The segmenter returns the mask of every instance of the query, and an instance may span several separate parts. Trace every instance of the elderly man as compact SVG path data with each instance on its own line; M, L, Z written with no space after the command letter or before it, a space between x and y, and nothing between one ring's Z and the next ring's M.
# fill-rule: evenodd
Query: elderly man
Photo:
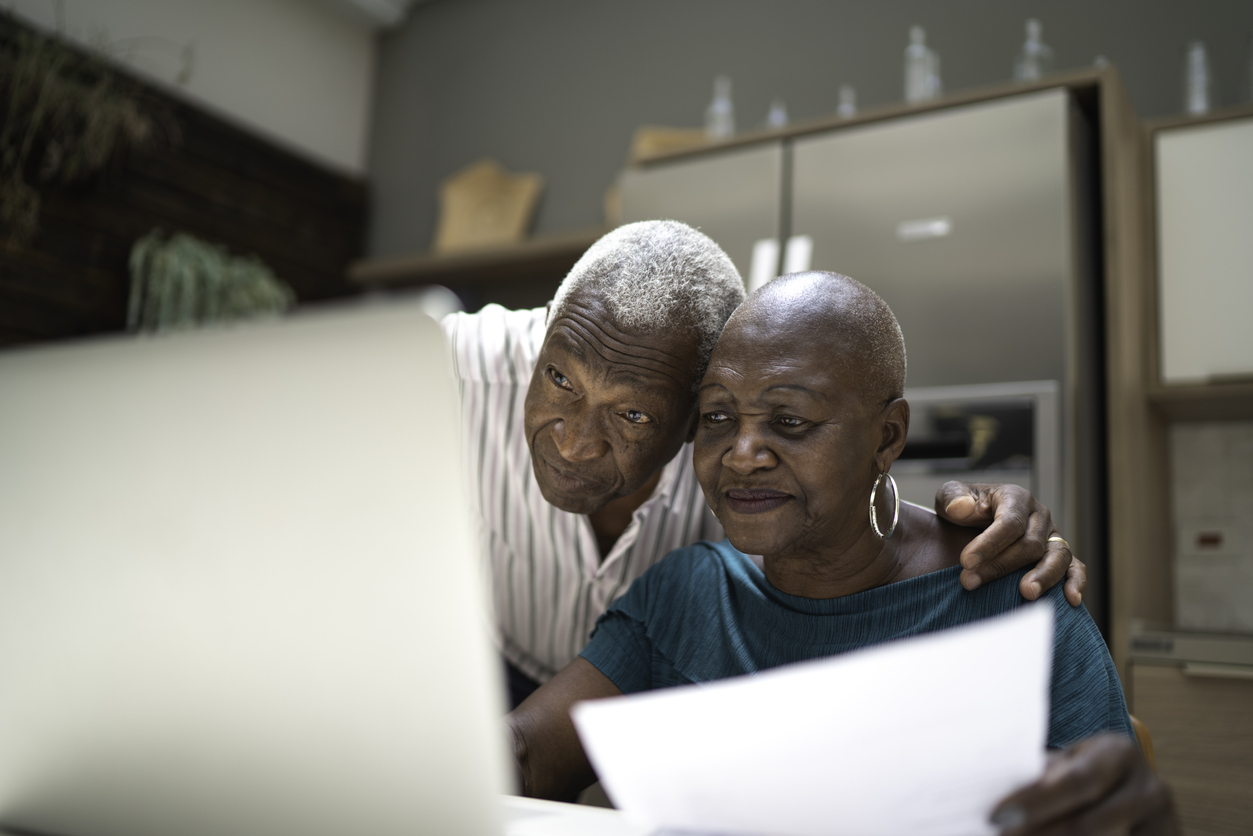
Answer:
M695 429L695 391L723 325L744 298L742 280L724 252L706 236L680 222L656 221L625 225L604 236L575 264L548 308L514 312L492 305L473 315L455 314L444 320L462 396L463 436L484 559L491 579L498 640L507 663L513 706L572 661L586 642L596 620L633 581L668 552L700 540L721 540L724 533L707 506L692 469L690 443ZM1077 606L1085 583L1084 570L1061 541L1046 542L1054 532L1048 512L1019 487L950 485L937 498L937 511L955 523L985 525L995 512L997 520L963 552L962 584L969 589L1040 560L1021 582L1023 595L1033 599L1068 575L1066 597Z

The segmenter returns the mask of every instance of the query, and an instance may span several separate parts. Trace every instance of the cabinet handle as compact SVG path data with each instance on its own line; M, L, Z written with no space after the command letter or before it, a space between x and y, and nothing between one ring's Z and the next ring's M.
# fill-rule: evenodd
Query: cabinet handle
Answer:
M1204 678L1215 678L1253 680L1253 665L1185 662L1183 669L1184 676Z

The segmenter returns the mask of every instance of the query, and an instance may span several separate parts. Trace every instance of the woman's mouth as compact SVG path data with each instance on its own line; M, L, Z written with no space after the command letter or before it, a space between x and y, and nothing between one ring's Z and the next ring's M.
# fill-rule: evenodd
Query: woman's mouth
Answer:
M762 513L779 507L792 499L790 495L780 491L768 489L732 489L725 492L726 504L732 512L743 514L753 514Z

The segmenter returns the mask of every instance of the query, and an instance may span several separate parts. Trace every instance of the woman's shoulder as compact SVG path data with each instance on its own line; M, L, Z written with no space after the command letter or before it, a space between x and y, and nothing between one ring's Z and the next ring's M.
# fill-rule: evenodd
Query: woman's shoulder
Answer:
M631 586L624 598L646 599L655 602L663 598L670 603L681 603L677 599L688 599L682 602L689 606L695 598L706 597L729 584L736 585L752 582L752 573L756 568L749 557L737 550L727 541L707 541L703 540L672 551L642 574Z
M674 549L644 573L641 577L668 581L696 574L713 572L720 573L731 572L740 575L744 570L745 564L752 566L751 558L736 550L727 540L717 541L702 540L687 546Z
M960 565L960 556L963 549L980 533L979 529L954 524L939 517L933 510L904 501L901 505L901 522L911 546L910 562L915 566L914 576L928 574Z

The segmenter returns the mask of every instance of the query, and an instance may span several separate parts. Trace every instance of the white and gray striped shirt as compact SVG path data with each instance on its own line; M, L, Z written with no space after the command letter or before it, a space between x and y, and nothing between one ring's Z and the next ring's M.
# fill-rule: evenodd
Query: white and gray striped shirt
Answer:
M464 449L485 570L489 574L500 648L508 660L529 676L544 682L572 660L585 644L598 616L641 574L670 551L702 539L721 540L724 532L709 510L695 476L690 443L664 469L655 493L635 512L629 526L602 562L588 517L559 510L545 501L534 478L524 431L524 401L545 332L545 309L512 311L490 304L477 314L450 314L442 323L451 344L453 363L461 394Z

